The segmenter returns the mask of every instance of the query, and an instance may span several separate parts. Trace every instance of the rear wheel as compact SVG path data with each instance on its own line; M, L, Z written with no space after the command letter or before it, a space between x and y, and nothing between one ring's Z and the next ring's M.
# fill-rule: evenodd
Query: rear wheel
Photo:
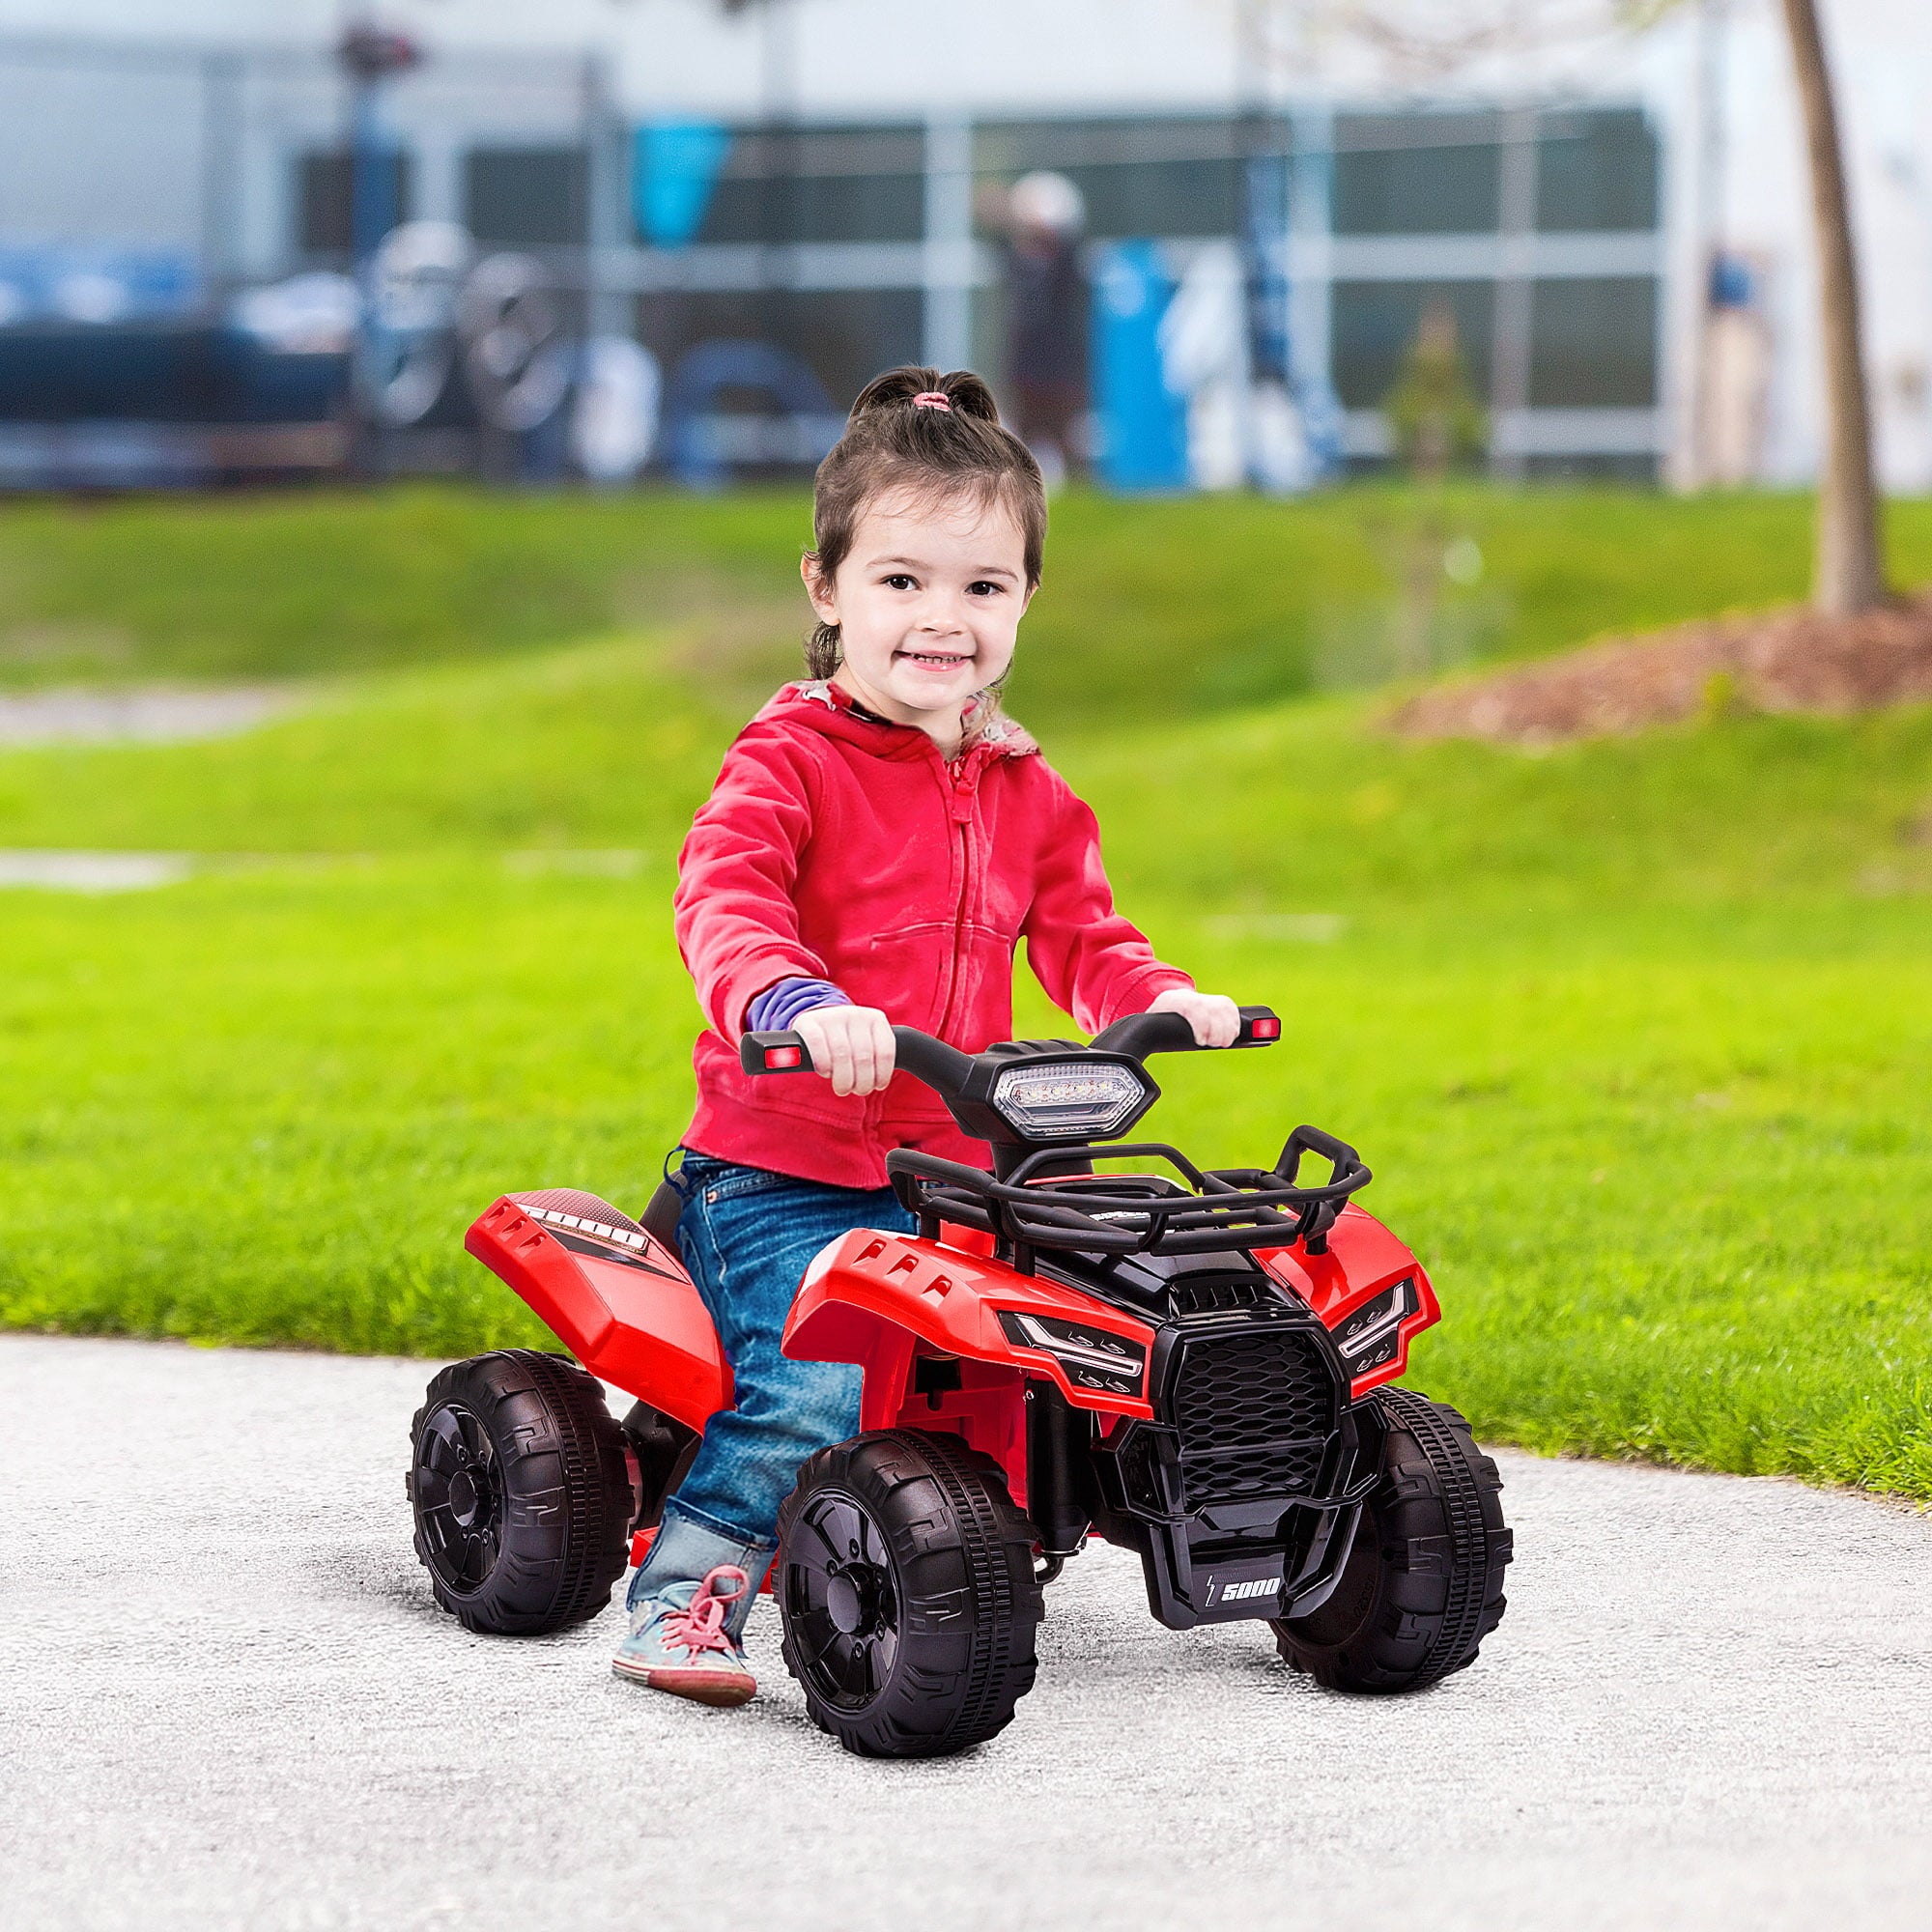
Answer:
M1385 1389L1375 1398L1385 1432L1380 1479L1367 1503L1341 1577L1328 1601L1305 1616L1272 1621L1282 1657L1330 1689L1391 1693L1422 1688L1464 1667L1476 1658L1481 1639L1498 1625L1504 1611L1503 1572L1512 1555L1512 1537L1498 1502L1502 1485L1494 1463L1474 1443L1468 1424L1456 1410L1407 1390Z
M865 1435L815 1454L802 1468L797 1487L781 1511L777 1588L786 1662L818 1724L858 1755L903 1758L947 1755L967 1749L1002 1730L1036 1677L1035 1634L1043 1606L1033 1567L1034 1525L1012 1502L997 1463L950 1435L892 1430Z
M558 1355L515 1349L462 1361L437 1374L412 1425L412 1458L406 1487L414 1509L416 1553L429 1573L436 1601L472 1631L535 1635L589 1618L607 1605L612 1584L625 1572L633 1497L622 1431L609 1410L601 1385L577 1365Z

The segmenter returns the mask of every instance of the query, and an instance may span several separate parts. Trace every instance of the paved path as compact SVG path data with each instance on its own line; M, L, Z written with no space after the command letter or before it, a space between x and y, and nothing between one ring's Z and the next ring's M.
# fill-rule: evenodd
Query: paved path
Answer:
M21 694L0 694L0 749L58 743L170 743L219 737L248 730L290 708L290 695L264 687L154 688L114 689L71 688Z
M970 1757L928 1766L847 1758L810 1725L762 1611L752 1646L767 1692L740 1714L700 1712L613 1681L605 1669L616 1616L553 1640L475 1639L435 1611L411 1551L402 1485L406 1426L428 1373L421 1364L0 1336L5 1523L0 1551L0 1916L10 1928L467 1928L956 1932L1088 1925L1426 1932L1932 1925L1932 1517L1796 1486L1502 1456L1518 1541L1508 1617L1473 1669L1427 1695L1392 1703L1324 1695L1276 1662L1259 1625L1171 1634L1147 1619L1133 1560L1093 1550L1050 1592L1038 1687L1008 1733Z

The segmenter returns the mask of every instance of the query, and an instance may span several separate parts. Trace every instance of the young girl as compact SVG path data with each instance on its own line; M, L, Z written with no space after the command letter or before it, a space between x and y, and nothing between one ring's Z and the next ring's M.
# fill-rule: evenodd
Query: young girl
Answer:
M989 1149L965 1137L927 1089L894 1071L894 1023L921 1028L971 1053L1011 1037L1011 973L1019 940L1046 992L1091 1032L1143 1009L1180 1011L1203 1045L1230 1045L1239 1023L1233 1001L1197 992L1113 907L1094 816L998 705L1020 620L1040 579L1047 508L1039 469L977 376L906 367L868 384L815 479L814 538L802 573L818 622L807 650L810 681L785 686L738 736L681 852L675 929L709 1026L696 1045L697 1109L681 1150L679 1245L734 1371L736 1406L716 1416L629 1592L630 1629L612 1662L617 1673L712 1705L741 1704L756 1689L740 1645L753 1592L772 1556L777 1511L808 1456L858 1432L860 1371L784 1358L780 1336L806 1264L831 1240L858 1227L913 1231L886 1181L885 1153L904 1146L990 1166ZM821 1079L748 1079L737 1064L742 1032L787 1028L803 1036Z

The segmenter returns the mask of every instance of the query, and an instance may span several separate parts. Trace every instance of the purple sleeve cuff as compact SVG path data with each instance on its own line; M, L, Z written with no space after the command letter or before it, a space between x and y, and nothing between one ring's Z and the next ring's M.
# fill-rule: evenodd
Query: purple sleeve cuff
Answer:
M807 978L790 978L781 980L753 998L746 1011L746 1030L750 1032L774 1032L789 1030L801 1014L824 1007L853 1004L846 994L829 981Z

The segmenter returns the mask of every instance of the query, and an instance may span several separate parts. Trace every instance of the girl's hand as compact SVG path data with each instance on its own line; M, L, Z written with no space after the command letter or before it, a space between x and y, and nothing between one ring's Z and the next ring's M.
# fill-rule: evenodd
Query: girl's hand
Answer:
M885 1089L894 1074L896 1047L888 1017L879 1009L844 1005L812 1009L798 1016L793 1026L809 1049L814 1069L829 1079L836 1094L863 1096Z
M1229 997L1202 993L1191 988L1178 987L1162 992L1152 1001L1149 1011L1177 1011L1188 1020L1198 1045L1204 1047L1229 1047L1238 1036L1240 1022L1237 1005Z

